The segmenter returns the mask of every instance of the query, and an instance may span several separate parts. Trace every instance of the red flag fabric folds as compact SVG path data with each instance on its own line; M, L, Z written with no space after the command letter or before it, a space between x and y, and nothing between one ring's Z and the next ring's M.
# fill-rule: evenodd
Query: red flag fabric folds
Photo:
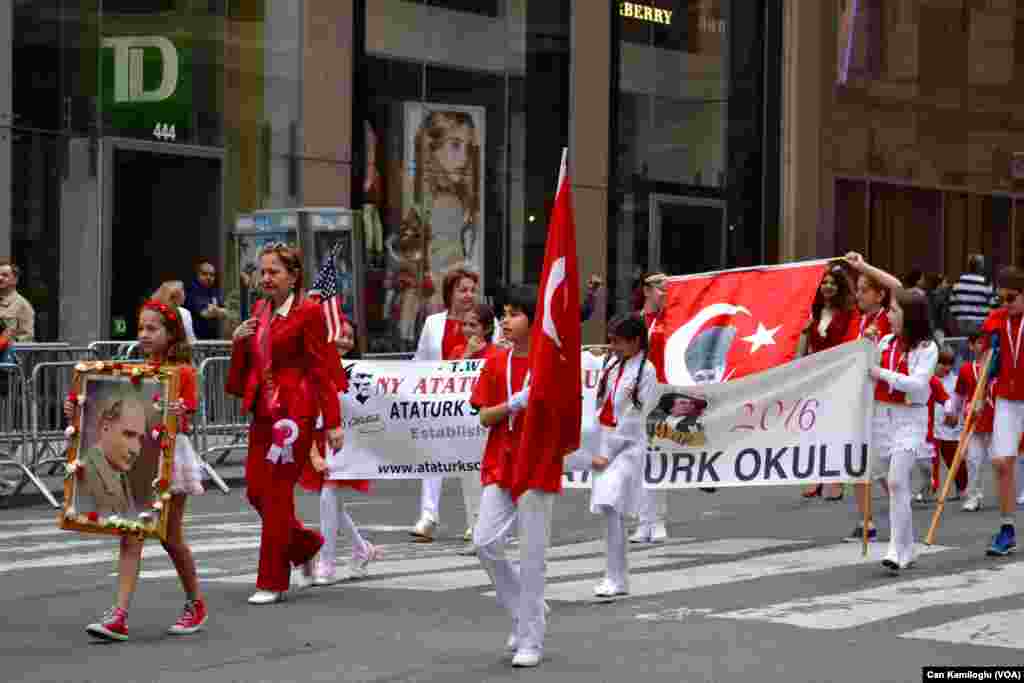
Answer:
M529 489L560 492L564 457L579 448L581 429L581 344L580 292L576 246L575 224L564 154L559 184L551 216L530 344L530 395L525 414L520 446L513 469L513 483L511 493L514 499Z
M666 343L665 354L665 372L668 383L682 386L725 381L738 378L789 362L794 358L801 332L808 323L812 302L827 265L825 261L809 262L668 278L664 315Z

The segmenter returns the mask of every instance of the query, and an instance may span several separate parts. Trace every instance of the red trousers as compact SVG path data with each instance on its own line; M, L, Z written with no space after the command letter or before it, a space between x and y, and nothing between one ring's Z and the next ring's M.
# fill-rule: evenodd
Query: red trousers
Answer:
M959 443L955 441L938 440L938 450L948 469L952 464ZM968 483L968 476L965 456L961 461L960 466L956 474L955 479L958 493L962 494L966 491ZM936 464L935 477L938 482L939 487L943 486L945 480L938 477L937 462Z
M300 474L308 461L313 432L313 419L296 420L300 429L300 436L292 446L294 463L271 463L266 458L271 443L273 419L256 417L250 427L248 454L246 464L247 498L262 518L262 525L257 584L257 589L276 592L284 592L289 588L291 565L299 566L313 558L323 543L323 538L318 531L306 528L295 514L294 489Z

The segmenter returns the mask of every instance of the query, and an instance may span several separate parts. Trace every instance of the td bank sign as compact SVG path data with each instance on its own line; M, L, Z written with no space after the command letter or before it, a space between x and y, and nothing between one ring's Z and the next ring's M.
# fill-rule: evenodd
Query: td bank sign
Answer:
M145 36L109 36L102 39L101 62L102 66L101 97L108 123L114 127L116 134L182 141L190 118L192 87L190 50L177 44L165 36L149 35ZM175 135L171 138L167 132L173 130Z

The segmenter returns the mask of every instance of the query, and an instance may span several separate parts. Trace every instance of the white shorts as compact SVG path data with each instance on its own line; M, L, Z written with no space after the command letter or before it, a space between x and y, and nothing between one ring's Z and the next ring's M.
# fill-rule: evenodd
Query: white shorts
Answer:
M1021 437L1024 432L1024 401L1012 401L997 397L995 405L995 413L991 453L993 458L1017 458Z

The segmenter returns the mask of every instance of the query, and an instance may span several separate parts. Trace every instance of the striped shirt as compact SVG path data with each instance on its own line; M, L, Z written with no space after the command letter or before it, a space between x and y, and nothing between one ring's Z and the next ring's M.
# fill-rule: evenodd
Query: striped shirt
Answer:
M994 292L992 285L986 283L984 276L970 273L963 273L953 287L950 299L950 313L959 323L963 321L981 323L986 319L993 306Z

